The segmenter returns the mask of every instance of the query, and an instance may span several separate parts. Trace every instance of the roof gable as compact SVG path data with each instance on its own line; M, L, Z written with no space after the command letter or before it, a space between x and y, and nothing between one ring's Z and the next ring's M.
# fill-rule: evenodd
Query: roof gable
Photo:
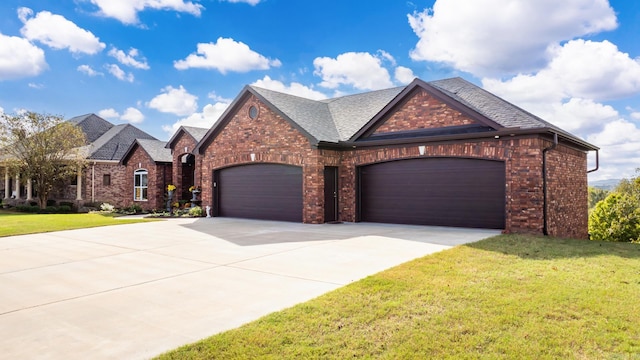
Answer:
M135 151L136 149L141 148L149 157L153 161L157 163L173 163L173 158L171 154L171 150L165 146L166 142L160 140L150 139L136 139L129 147L124 154L120 163L126 165L128 161Z
M148 139L157 140L157 139L143 131L129 124L120 124L113 127L94 142L90 147L90 154L87 158L94 160L103 160L120 161L126 153L133 142L137 139Z
M192 138L195 144L198 144L207 133L209 129L205 128L186 126L180 126L176 132L172 136L166 144L165 146L173 150L180 138L184 134Z

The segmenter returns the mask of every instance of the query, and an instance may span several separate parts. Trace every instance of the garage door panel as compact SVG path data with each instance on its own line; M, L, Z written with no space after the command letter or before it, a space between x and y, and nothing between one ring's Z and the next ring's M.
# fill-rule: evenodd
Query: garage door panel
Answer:
M218 216L302 222L302 169L298 167L276 164L253 164L228 168L220 170L217 177L218 181Z
M504 228L505 180L504 162L453 158L428 158L396 161L371 165L360 168L360 213L362 221L412 224L490 228Z

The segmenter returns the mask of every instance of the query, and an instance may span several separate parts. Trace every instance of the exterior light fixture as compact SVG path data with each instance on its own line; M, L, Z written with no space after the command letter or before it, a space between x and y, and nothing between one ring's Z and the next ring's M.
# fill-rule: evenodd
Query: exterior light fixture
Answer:
M250 156L252 162L255 161L256 156L255 153L251 153Z
M418 147L419 151L420 156L421 155L424 155L425 153L426 147L423 145L422 145Z

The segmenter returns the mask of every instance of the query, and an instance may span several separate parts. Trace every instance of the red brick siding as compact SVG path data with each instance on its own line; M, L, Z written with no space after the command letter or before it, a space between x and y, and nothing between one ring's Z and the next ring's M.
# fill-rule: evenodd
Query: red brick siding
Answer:
M117 163L113 163L98 162L88 164L84 172L82 197L85 203L94 201L99 204L105 202L113 205L117 207L123 207L128 205L127 199L127 195L132 194L132 189L127 188L126 175L126 167ZM111 185L103 185L103 175L110 174L111 181Z
M181 160L184 155L191 154L194 150L197 144L194 138L190 135L182 131L178 136L178 137L172 150L173 158L173 167L172 182L176 187L176 193L179 197L183 197L182 194L188 192L188 188L193 185L201 186L199 178L199 172L201 168L199 165L201 161L198 155L196 155L194 180L194 183L186 183L184 181L186 174L183 174L183 169ZM188 200L192 198L190 194L187 199L175 199L178 200Z
M588 206L587 161L585 152L574 150L564 146L560 146L555 149L547 152L546 156L547 184L547 206L548 218L547 229L549 235L559 237L580 238L584 239L588 238Z
M167 185L170 181L173 167L169 164L156 164L150 157L141 147L137 147L130 156L126 166L125 182L127 190L124 202L126 207L134 203L146 210L164 209L166 205L165 190ZM134 200L134 176L135 170L144 169L148 171L148 180L147 201Z
M435 128L473 124L474 121L464 116L460 112L441 102L422 89L420 89L412 96L395 112L375 130L374 134L390 133L398 131L402 131Z

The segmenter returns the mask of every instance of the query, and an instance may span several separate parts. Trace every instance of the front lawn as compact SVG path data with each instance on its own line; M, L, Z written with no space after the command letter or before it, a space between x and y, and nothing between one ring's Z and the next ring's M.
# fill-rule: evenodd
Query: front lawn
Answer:
M601 359L639 359L640 350L640 244L610 243L516 235L502 235L472 244L458 247L419 259L369 277L310 301L264 317L256 321L162 355L159 359L324 359L369 358L400 359L450 358Z
M5 236L28 234L46 232L111 225L150 221L154 220L140 219L117 219L111 214L100 214L96 213L86 214L30 214L11 212L2 210L0 213L0 237Z

